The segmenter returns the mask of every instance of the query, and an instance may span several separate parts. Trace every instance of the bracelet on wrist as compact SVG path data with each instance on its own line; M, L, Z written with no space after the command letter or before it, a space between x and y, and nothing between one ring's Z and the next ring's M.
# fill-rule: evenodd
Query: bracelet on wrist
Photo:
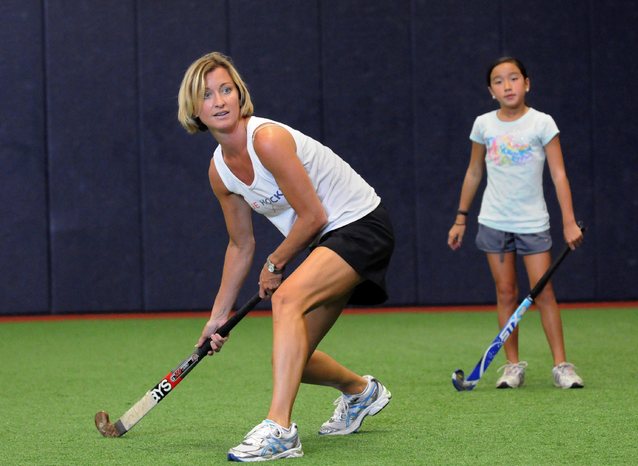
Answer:
M268 256L267 259L266 264L267 270L271 273L278 274L282 274L284 270L283 266L281 269L280 269L276 267L274 263L270 260L270 256Z
M458 216L459 215L468 216L468 214L469 212L465 210L459 209L457 211Z
M466 223L456 223L455 221L454 225L461 226L466 226Z

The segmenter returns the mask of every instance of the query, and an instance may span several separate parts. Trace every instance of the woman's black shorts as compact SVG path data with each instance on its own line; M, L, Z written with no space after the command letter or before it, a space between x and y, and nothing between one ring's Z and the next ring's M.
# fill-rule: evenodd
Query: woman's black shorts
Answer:
M334 251L348 263L364 280L354 290L347 304L371 305L383 303L388 298L385 279L387 270L394 247L394 235L392 225L388 213L383 205L379 205L376 209L362 218L340 228L331 231L322 236L315 246L324 246Z

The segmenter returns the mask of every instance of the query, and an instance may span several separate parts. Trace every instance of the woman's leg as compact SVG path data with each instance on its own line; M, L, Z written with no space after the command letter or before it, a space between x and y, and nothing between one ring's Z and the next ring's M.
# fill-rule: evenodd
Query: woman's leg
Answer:
M535 303L539 308L541 316L541 320L554 360L554 366L566 361L562 323L560 313L551 282L548 282L541 293L535 299ZM523 256L524 261L530 284L530 288L534 286L551 265L551 256L549 252L541 253Z
M348 371L326 355L322 353L308 357L335 321L345 302L343 300L362 279L355 270L333 251L324 247L316 247L308 257L282 284L272 296L273 323L273 395L268 418L285 427L290 426L292 408L303 375L309 380L347 385L352 376ZM315 312L316 316L308 317L307 313L321 306L327 306L331 313L324 318Z
M495 283L497 303L497 311L499 328L503 328L516 309L518 300L518 290L516 272L516 255L512 252L505 253L488 253L487 258L493 279ZM518 326L505 343L504 347L507 360L513 363L519 363L518 340Z
M346 304L350 295L349 294L331 303L324 304L306 315L306 322L308 334L310 356L304 369L302 377L302 383L333 387L346 394L354 394L362 392L367 387L367 380L342 365L325 353L316 349L317 346L338 318Z

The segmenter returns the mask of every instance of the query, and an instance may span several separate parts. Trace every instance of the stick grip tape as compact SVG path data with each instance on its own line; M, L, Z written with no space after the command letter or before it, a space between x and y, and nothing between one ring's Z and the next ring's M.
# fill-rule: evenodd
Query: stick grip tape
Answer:
M539 280L531 291L529 295L533 301L546 285L549 280L558 267L563 261L570 252L571 248L566 244L564 248L558 257L554 261L549 268L545 273ZM579 222L578 225L583 233L587 229L584 227L582 222Z

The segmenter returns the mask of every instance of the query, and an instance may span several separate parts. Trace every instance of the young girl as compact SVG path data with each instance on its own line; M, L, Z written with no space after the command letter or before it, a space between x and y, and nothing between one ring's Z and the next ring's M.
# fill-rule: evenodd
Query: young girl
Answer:
M273 391L267 417L250 431L241 443L229 450L228 459L245 463L303 456L303 452L296 424L291 421L293 406L301 382L334 388L340 392L333 415L318 429L320 435L346 435L356 432L365 418L377 414L391 399L391 392L374 377L353 372L316 348L348 303L377 304L386 300L385 276L394 245L392 226L388 214L375 190L342 159L326 146L287 125L253 115L253 107L248 89L229 58L216 51L198 58L186 71L179 92L179 121L189 133L208 132L217 143L209 169L210 184L221 206L229 236L220 284L209 318L202 331L197 346L210 339L212 352L219 351L226 340L215 332L225 322L252 263L255 247L252 213L264 214L285 237L263 261L258 285L260 297L272 299L273 335L272 369ZM284 280L284 268L305 248L312 250L307 258Z
M488 178L478 219L479 225L476 244L479 249L485 252L496 289L499 327L503 327L518 305L518 287L516 279L516 255L522 255L531 288L540 279L551 263L550 251L552 244L549 228L549 218L543 194L542 175L546 158L562 213L563 233L566 242L573 250L583 242L583 235L575 219L570 188L564 165L557 127L552 117L527 106L525 98L530 89L530 80L523 64L516 58L504 57L491 64L487 73L488 90L500 108L476 118L470 136L472 142L471 157L462 187L459 205L455 221L449 232L448 244L453 251L461 248L469 210L486 167ZM540 311L542 324L554 359L553 375L554 385L563 388L580 388L584 386L582 379L576 374L574 366L566 361L561 320L552 285L548 283L535 301ZM518 359L518 327L504 345L507 359L502 376L497 381L497 388L517 388L523 384L527 363Z

